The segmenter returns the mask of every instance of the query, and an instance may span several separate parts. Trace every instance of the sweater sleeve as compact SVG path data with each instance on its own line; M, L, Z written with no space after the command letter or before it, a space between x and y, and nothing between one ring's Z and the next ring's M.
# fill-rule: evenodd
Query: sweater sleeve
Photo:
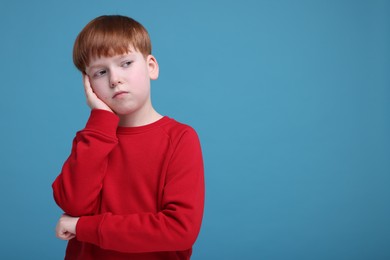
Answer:
M192 128L181 136L171 157L165 181L161 210L156 213L143 213L123 215L116 215L108 213L92 216L84 216L79 219L76 229L77 239L84 242L92 243L104 249L130 253L135 253L161 251L177 251L186 250L192 247L199 233L203 214L204 200L204 170L200 144L196 133Z
M117 143L116 131L119 119L116 115L110 112L102 110L92 110L85 128L77 133L73 141L72 149L70 155L64 164L61 172L52 185L55 201L64 212L72 216L90 215L96 213L99 205L99 200L102 183L104 178L108 155Z

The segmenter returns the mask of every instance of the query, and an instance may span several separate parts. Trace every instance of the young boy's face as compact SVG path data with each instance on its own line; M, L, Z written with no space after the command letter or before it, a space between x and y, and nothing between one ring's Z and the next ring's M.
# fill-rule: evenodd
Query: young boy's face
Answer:
M150 95L150 80L158 78L158 64L152 54L145 58L142 53L132 50L127 53L108 57L92 58L90 63L86 69L86 73L89 77L92 89L99 98L110 107L113 111L119 115L128 115L148 110L151 106Z

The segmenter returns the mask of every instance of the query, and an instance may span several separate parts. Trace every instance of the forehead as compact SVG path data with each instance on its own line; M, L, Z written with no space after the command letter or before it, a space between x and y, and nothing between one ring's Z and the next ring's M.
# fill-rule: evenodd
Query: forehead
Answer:
M112 46L106 45L98 45L92 46L90 48L86 53L87 57L87 62L86 66L88 67L90 64L92 60L94 60L102 58L108 58L120 55L136 52L136 48L133 47L133 45L129 44L119 46L111 45ZM125 46L128 45L127 47Z

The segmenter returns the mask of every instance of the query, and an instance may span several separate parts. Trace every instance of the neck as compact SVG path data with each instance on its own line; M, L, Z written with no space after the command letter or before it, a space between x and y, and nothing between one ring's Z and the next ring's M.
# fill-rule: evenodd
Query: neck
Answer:
M120 120L119 125L119 126L128 127L134 127L146 125L155 122L163 117L163 116L158 113L153 107L151 107L145 111L138 111L138 113L129 114L125 115L119 115Z

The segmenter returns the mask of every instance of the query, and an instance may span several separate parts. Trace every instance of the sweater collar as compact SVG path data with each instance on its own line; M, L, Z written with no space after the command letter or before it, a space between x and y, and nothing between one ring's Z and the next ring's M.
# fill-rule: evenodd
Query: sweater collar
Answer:
M134 127L128 127L118 126L117 130L117 134L134 134L146 132L152 130L165 124L172 120L172 119L166 116L163 116L162 118L152 123L146 125Z

